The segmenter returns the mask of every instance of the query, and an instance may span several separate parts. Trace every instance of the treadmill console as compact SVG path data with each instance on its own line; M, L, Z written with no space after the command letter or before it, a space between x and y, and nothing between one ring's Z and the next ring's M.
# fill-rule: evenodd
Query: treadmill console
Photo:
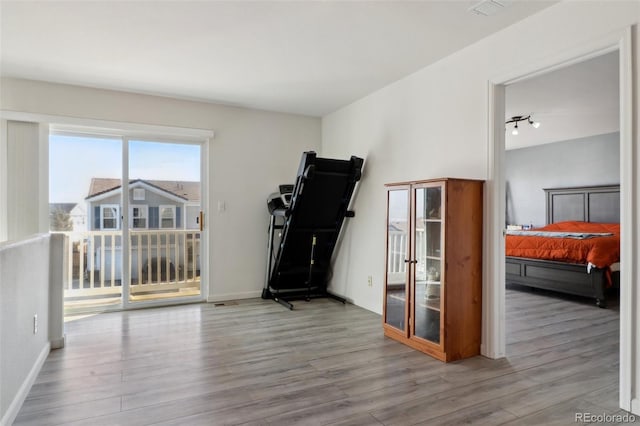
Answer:
M267 202L267 206L270 214L275 215L282 215L290 205L293 191L294 185L284 184L279 186L279 191L273 193L269 195Z
M294 187L294 185L288 184L282 184L284 185L279 185L279 190L281 198L285 206L285 207L289 207L291 202L292 194Z

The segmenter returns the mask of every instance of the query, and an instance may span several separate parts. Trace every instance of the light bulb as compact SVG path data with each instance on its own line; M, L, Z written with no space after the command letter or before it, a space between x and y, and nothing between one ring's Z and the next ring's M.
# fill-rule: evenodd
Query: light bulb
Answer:
M537 129L538 128L540 127L540 122L535 121L531 123L533 127Z
M514 135L514 136L519 134L517 127L517 125L512 131L512 135Z

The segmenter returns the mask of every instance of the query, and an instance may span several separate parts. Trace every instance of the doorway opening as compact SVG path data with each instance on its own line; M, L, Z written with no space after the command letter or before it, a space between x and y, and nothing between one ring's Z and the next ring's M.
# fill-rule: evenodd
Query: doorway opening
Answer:
M555 369L553 381L564 384L597 381L598 387L576 386L575 392L566 392L555 399L570 412L582 402L597 401L604 411L612 414L618 412L620 315L619 303L620 173L619 53L615 51L505 86L505 224L507 228L505 255L506 293L506 356L513 364L530 363L532 369ZM568 238L570 232L580 232L593 236L585 239ZM606 259L595 255L601 250L611 250ZM514 118L530 116L529 120L513 123Z
M520 124L518 134L513 134L514 124L505 124L505 225L507 229L505 252L506 357L513 366L527 366L527 374L544 377L544 371L553 371L553 377L544 383L555 404L537 415L566 420L582 406L596 405L609 414L618 413L620 316L618 290L608 278L617 276L619 268L620 204L619 59L617 50L547 73L505 86L505 122L518 115L531 115L533 122L541 123L537 128L525 122ZM595 262L588 250L599 250L599 244L615 250L611 257L615 262L588 270L589 260L571 256L567 249L578 249ZM569 240L551 232L556 229L569 232L580 229L593 231L594 238ZM595 237L595 229L615 231L616 235ZM526 236L530 228L545 233L543 237ZM604 295L599 295L595 285L602 285Z
M485 281L483 354L493 358L504 357L506 345L505 318L505 262L504 235L506 203L505 176L505 87L511 84L617 50L620 56L620 83L619 87L620 105L620 223L625 230L620 239L620 256L621 260L620 287L619 392L619 407L638 414L638 400L633 397L635 364L634 351L637 335L633 322L633 313L636 302L636 290L631 277L635 276L633 236L637 230L632 220L634 201L632 125L633 121L631 29L627 28L623 31L616 33L566 52L562 55L541 60L527 71L520 70L500 79L489 82L489 108L491 120L489 131L488 172L489 177L486 201L487 220L485 224L487 237L485 251L492 260L485 271Z

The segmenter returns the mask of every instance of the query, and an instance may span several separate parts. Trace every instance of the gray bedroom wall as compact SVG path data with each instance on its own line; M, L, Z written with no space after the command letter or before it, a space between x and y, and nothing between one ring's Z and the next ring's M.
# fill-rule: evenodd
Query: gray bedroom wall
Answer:
M507 207L506 216L508 224L531 224L541 226L545 224L545 199L544 188L568 187L593 185L616 184L620 182L619 169L619 132L506 151L506 179Z

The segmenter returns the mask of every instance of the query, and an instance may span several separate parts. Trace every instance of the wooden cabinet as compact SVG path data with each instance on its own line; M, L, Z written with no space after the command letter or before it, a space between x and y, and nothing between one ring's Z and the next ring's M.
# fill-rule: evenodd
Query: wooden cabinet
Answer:
M483 181L452 179L443 179L387 184L387 244L383 320L384 334L443 361L451 361L478 355L480 351L481 328L483 194Z

